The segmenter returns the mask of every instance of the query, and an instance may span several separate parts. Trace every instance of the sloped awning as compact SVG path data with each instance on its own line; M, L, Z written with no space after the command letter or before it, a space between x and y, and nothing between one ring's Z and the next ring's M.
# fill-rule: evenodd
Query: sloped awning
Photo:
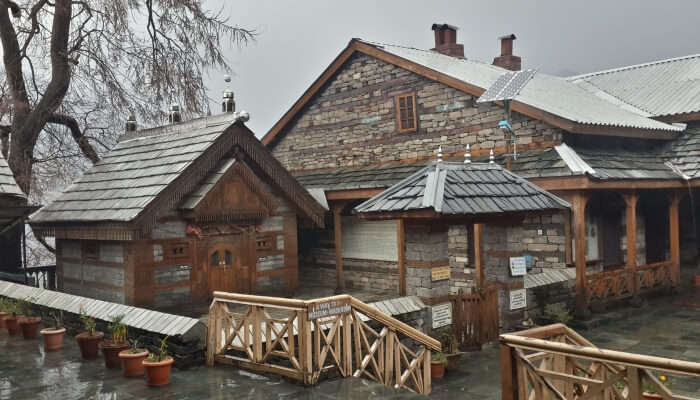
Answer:
M381 193L356 207L354 211L364 218L436 217L447 216L484 217L563 210L571 207L569 203L495 164L442 162L434 162Z

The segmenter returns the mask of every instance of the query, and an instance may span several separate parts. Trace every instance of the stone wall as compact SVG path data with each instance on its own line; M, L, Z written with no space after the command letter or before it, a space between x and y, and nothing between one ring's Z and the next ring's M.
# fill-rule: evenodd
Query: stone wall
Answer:
M449 294L450 284L450 279L433 281L431 275L432 269L438 267L449 266L448 229L438 228L434 230L430 227L407 225L405 234L406 282L407 295L416 295L422 299L431 299L444 297Z
M433 157L438 146L442 144L444 153L463 152L465 145L470 143L473 151L505 146L504 134L496 125L503 117L503 108L493 103L476 105L474 97L455 89L363 54L354 54L346 64L306 106L294 121L280 134L277 142L272 144L273 155L288 169L293 171L328 168L363 166L409 159ZM511 123L519 138L518 144L521 149L527 146L561 140L562 130L513 112ZM416 93L418 128L416 132L397 133L394 95Z
M469 257L469 248L474 245L470 242L474 239L469 236L469 231L466 225L455 225L449 227L448 234L448 254L451 271L450 288L449 287L450 294L456 294L460 292L467 294L472 292L477 287L476 276L476 272L473 261Z

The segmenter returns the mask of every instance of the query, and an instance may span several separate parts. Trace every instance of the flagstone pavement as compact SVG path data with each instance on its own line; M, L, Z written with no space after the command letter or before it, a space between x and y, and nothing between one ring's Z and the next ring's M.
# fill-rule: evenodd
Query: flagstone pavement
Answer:
M81 361L75 341L67 338L63 351L45 354L40 341L9 337L4 329L0 334L0 399L52 399L219 399L372 399L425 398L360 379L337 379L326 381L315 387L308 388L274 377L255 374L235 369L229 366L198 367L183 371L174 370L170 386L157 389L148 387L142 378L124 379L119 371L105 369L101 360ZM642 308L626 308L610 313L610 317L599 326L579 332L600 347L611 349L700 362L700 291L687 290L677 295L653 299ZM492 345L479 352L467 353L463 356L459 371L453 372L440 381L434 381L432 399L500 399L500 376L497 347ZM700 398L700 379L675 378L673 390L681 394Z

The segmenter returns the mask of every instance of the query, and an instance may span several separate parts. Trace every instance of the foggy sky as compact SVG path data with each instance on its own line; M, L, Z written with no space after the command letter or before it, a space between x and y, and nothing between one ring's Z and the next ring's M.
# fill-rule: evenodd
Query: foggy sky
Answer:
M565 76L667 58L700 53L700 0L545 0L381 1L358 0L334 1L208 0L204 5L214 10L223 6L224 14L230 16L230 23L258 30L257 41L242 48L229 48L227 53L234 72L230 86L234 91L238 110L250 111L251 119L247 124L260 138L282 116L348 43L354 37L373 41L427 49L433 47L432 23L448 23L459 27L457 42L464 44L466 58L490 62L500 51L498 36L511 33L518 35L513 52L523 58L523 68L534 68L550 74ZM222 72L212 72L207 80L214 113L220 112L221 91L225 86Z

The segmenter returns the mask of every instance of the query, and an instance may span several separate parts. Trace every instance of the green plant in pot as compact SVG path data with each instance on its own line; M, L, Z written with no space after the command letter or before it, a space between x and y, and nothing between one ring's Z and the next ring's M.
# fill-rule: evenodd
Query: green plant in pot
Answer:
M565 306L560 303L555 303L553 304L547 304L544 309L544 318L551 323L559 323L566 324L573 318L570 312Z
M92 359L97 358L99 350L99 344L102 340L104 336L104 333L96 330L96 320L88 315L81 305L80 312L80 318L84 326L85 331L80 333L76 337L76 341L78 342L83 359Z
M138 347L138 340L133 340L129 349L123 350L118 354L122 362L124 375L126 377L137 377L145 375L145 368L143 362L149 354L147 349Z
M19 312L18 302L13 299L7 299L5 302L4 307L7 313L4 319L6 328L10 336L15 336L20 333L19 321L23 316Z
M46 352L60 350L63 346L63 340L66 330L63 323L63 310L56 313L51 313L51 316L54 321L53 326L41 330L40 332L44 339L44 348Z
M0 298L0 329L6 329L6 327L5 318L9 317L11 314L10 308L9 303L10 305L10 300L5 298Z
M171 367L174 361L174 360L167 352L167 342L168 336L160 340L160 348L158 353L149 353L148 357L142 362L146 370L147 379L150 386L163 386L168 384L171 371Z
M453 332L449 331L444 331L440 336L441 347L443 351L446 358L446 367L445 367L447 371L453 371L458 369L459 361L462 354L459 350L459 344L458 340L456 336Z
M447 363L447 359L444 353L441 352L431 353L431 378L436 379L443 379L445 372L445 367Z
M659 375L658 378L655 378L656 382L652 382L651 380L647 379L642 379L642 395L643 399L648 400L664 399L665 397L658 393L657 389L657 385L662 385L670 390L673 385L673 379L665 375Z
M111 321L108 326L111 339L105 340L100 344L105 362L106 368L117 369L121 369L121 359L118 357L120 352L129 348L129 343L127 339L127 327L123 321L126 315L122 314L111 316Z
M33 307L34 298L30 297L17 302L18 311L23 317L18 319L18 323L22 332L24 339L34 339L38 338L39 326L41 322L41 317L35 315Z

